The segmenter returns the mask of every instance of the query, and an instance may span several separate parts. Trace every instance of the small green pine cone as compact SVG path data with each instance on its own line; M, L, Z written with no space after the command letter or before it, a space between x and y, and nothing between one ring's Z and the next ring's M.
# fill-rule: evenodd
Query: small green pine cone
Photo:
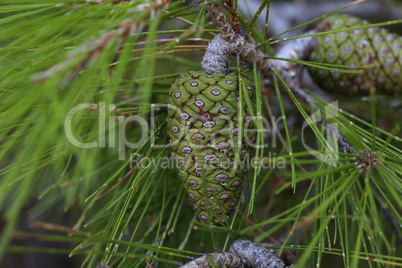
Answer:
M322 89L336 93L356 96L357 95L369 95L370 89L374 87L377 94L400 94L402 81L402 38L395 34L389 33L386 29L375 27L342 32L325 35L317 36L314 45L310 58L311 61L333 64L351 66L358 66L363 67L363 73L343 73L325 70L317 68L311 68L310 73L315 81ZM333 31L368 24L368 22L349 15L334 15L323 20L319 26L318 31Z
M243 188L243 180L248 170L247 166L241 164L245 158L250 156L256 137L253 128L252 115L255 115L255 96L250 83L246 78L241 79L247 91L251 106L246 105L246 101L242 100L243 114L243 125L245 130L242 135L242 142L238 143L240 135L239 86L238 75L234 73L225 75L221 73L191 71L180 76L170 88L168 110L168 129L171 140L170 140L181 179L190 199L202 222L220 225L226 221L238 204ZM239 157L237 144L240 144Z

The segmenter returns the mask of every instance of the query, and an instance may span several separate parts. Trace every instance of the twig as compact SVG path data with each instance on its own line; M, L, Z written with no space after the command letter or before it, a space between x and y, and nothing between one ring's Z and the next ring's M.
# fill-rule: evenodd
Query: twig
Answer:
M219 267L223 267L225 265L230 268L235 268L245 267L240 257L232 253L226 252L220 252L222 253L217 253L207 254L180 267L183 268L207 268L211 267L209 259L211 259L215 265Z
M211 18L213 23L215 24L221 35L223 40L227 41L231 41L236 33L234 31L232 27L229 23L224 12L222 12L222 11L219 4L207 4L207 8L206 9Z
M353 154L355 151L354 147L350 144L348 140L342 134L334 125L327 123L329 122L324 121L323 123L328 130L332 133L335 133L340 152L349 153Z
M214 253L205 255L182 266L182 268L205 268L214 267L209 263L209 258L213 261L216 266L221 267L225 265L229 268L283 268L287 267L283 261L277 257L272 249L268 249L260 245L247 240L238 239L233 243L228 252Z
M204 56L202 63L202 72L211 71L215 73L229 73L229 56L238 56L240 60L250 66L256 65L257 68L264 77L268 78L272 77L272 69L276 70L286 83L290 89L312 107L316 107L314 99L301 88L298 74L301 68L297 63L281 60L267 59L266 55L250 42L243 36L234 32L231 26L228 22L225 14L221 9L218 4L207 4L207 11L220 32L212 41L209 45ZM306 54L310 49L314 41L314 37L306 37L287 42L280 48L276 54L276 58L301 59L306 59L308 55ZM353 148L342 135L338 130L338 139L342 151L349 152L353 151Z
M202 71L210 71L218 73L220 72L227 73L228 71L229 56L238 56L240 60L250 66L256 65L257 69L261 71L262 75L269 77L271 74L271 63L266 57L264 53L259 50L258 47L246 40L244 36L236 33L228 22L225 14L221 9L218 4L207 4L207 11L220 32L220 34L215 37L207 50L202 63Z
M298 74L299 75L301 68L299 64L293 62L281 60L272 60L273 67L283 79L289 87L293 91L298 95L303 98L304 101L312 106L315 106L313 98L309 95L301 88ZM308 37L304 38L296 39L286 43L280 47L280 49L276 52L275 57L280 58L299 60L301 59L305 60L307 57L306 53L309 49L313 41L313 37ZM311 31L306 34L314 33Z
M246 40L243 36L236 34L233 37L228 43L220 33L212 41L206 51L202 64L202 71L211 71L217 73L221 72L226 74L228 71L229 57L233 55L238 56L240 60L250 66L256 65L263 75L267 77L271 76L272 60L267 59L264 53L261 52L257 47Z
M256 66L263 76L267 78L272 76L272 69L275 69L283 78L290 87L308 103L313 103L313 99L301 89L299 81L297 78L297 71L298 65L287 61L283 61L268 59L264 53L258 49L258 47L247 40L244 36L235 33L231 26L228 22L225 14L220 8L218 4L207 4L207 11L210 15L214 24L215 24L220 32L212 41L208 47L202 63L202 71L211 71L217 73L228 73L229 57L230 55L238 56L240 60L250 66ZM276 56L281 58L298 59L305 58L305 54L311 42L311 36L306 38L297 39L292 42L286 43L279 51Z
M232 26L234 31L238 34L241 30L241 26L238 17L236 13L237 7L237 0L234 4L232 1L233 0L225 0L226 6L224 6L228 11L230 14L230 18L232 22Z

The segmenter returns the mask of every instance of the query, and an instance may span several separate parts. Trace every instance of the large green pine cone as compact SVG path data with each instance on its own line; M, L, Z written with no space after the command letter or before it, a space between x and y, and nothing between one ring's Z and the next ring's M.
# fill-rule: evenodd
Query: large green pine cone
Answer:
M226 221L238 204L243 188L243 180L249 168L241 163L250 155L252 150L251 146L255 141L256 133L251 130L253 128L252 115L255 115L255 94L249 81L244 78L240 80L245 84L251 105L246 105L246 101L242 100L244 129L249 130L243 132L240 153L237 159L240 123L239 96L239 86L238 75L233 73L226 75L221 73L201 72L191 71L180 76L170 88L168 110L168 129L174 156L179 170L179 175L190 199L202 222L220 225Z
M386 29L375 27L317 36L315 41L314 47L310 56L310 61L350 66L358 66L363 67L364 73L342 73L315 68L310 68L310 73L315 81L323 90L330 91L335 93L353 95L369 95L370 89L374 87L377 94L399 94L401 90L402 78L402 38L395 34L389 33ZM334 15L323 20L319 26L318 31L323 31L338 30L368 24L368 22L349 15Z

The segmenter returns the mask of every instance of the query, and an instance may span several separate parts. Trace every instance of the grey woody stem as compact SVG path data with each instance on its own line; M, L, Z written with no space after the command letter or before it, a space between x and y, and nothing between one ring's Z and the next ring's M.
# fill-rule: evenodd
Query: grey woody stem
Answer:
M283 60L268 59L264 53L258 49L257 45L251 43L243 36L235 32L218 4L207 4L207 12L220 32L210 43L204 56L202 63L202 72L211 71L214 73L222 73L227 74L229 71L229 56L237 56L241 61L250 66L255 66L264 78L271 78L274 70L283 78L289 89L301 98L312 107L316 106L314 99L302 89L297 75L300 70L300 66L295 63ZM305 54L311 46L315 46L314 37L307 37L286 42L277 52L275 56L278 58L291 59L305 59L309 56ZM339 131L338 138L340 147L343 152L354 152L353 148Z
M230 56L238 56L241 61L250 66L256 65L257 69L260 70L261 74L268 77L271 73L272 61L268 60L263 52L260 51L257 46L248 41L245 37L239 34L236 34L231 26L228 22L225 14L220 8L218 4L207 4L207 12L211 17L213 22L217 27L220 32L212 41L208 47L202 63L202 71L211 71L215 73L228 73L229 59Z
M272 249L268 249L260 245L247 240L238 239L233 243L228 252L214 253L203 256L182 266L182 268L205 268L214 267L209 263L208 256L213 261L216 266L221 267L227 266L233 268L284 268L288 267L274 252Z

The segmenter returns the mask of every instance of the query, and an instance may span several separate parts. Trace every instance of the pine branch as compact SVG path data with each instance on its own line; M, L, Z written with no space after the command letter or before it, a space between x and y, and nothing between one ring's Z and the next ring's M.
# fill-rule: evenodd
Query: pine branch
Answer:
M308 104L314 108L316 105L314 99L301 88L299 79L299 75L301 68L297 63L291 61L267 59L266 55L255 46L246 40L242 35L235 33L228 21L225 14L218 4L207 4L207 11L213 22L217 27L220 32L212 41L209 45L204 56L202 63L202 72L211 71L215 73L223 73L225 74L229 72L229 56L234 55L250 66L256 66L260 73L267 78L271 78L273 74L272 69L280 75L289 88ZM306 60L311 46L314 46L313 41L314 37L307 37L294 40L283 45L276 53L275 57L294 60ZM347 141L347 139L337 130L338 140L343 151L348 152L352 152L353 148ZM312 30L306 34L314 33Z
M214 253L205 255L193 261L186 264L181 268L208 268L213 267L210 263L209 258L213 261L215 265L219 267L240 268L283 268L287 267L283 261L276 256L274 251L257 244L250 241L238 239L233 243L228 252Z
M270 76L272 72L271 71L272 65L271 61L267 59L265 54L258 49L258 46L247 41L245 37L240 34L235 33L233 29L227 20L224 12L223 12L218 4L207 4L207 12L210 14L213 21L217 26L221 34L216 36L207 50L202 65L204 70L214 70L214 72L225 72L225 67L227 70L228 62L229 62L228 57L234 55L249 66L256 66L259 71L266 77ZM224 56L224 60L218 60L215 64L215 61L218 56L220 57Z

